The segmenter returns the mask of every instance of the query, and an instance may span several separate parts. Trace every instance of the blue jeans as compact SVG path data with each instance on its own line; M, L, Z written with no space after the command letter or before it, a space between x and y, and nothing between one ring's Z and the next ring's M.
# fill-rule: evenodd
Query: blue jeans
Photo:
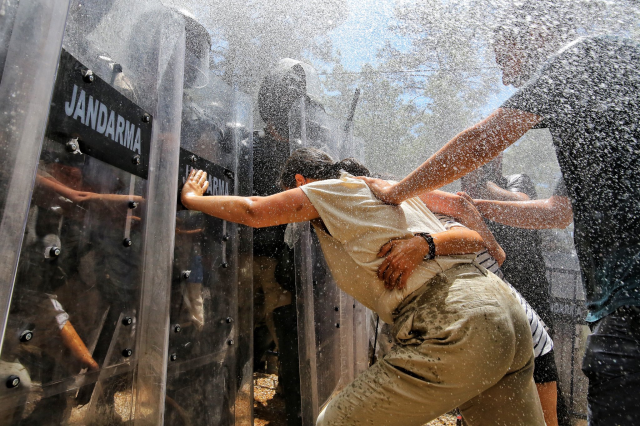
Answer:
M588 421L590 426L608 426L640 424L640 307L622 307L607 316L596 323L594 331L587 339L587 346L582 366L583 373L589 378L588 395Z

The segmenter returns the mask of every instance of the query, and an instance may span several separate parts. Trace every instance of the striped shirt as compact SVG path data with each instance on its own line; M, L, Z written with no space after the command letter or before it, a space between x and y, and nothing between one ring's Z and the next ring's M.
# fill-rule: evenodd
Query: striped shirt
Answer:
M489 253L486 249L477 253L476 263L493 273L504 281L510 288L517 299L524 309L531 328L535 357L549 353L553 348L553 342L547 331L545 324L535 311L513 286L509 282L504 279L504 276L497 262ZM436 216L447 230L456 227L465 227L447 215L436 214Z

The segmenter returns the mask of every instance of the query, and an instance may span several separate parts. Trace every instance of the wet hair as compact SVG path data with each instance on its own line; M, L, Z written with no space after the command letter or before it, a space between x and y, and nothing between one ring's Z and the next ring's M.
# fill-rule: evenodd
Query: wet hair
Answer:
M301 148L293 152L284 165L280 177L280 183L285 188L296 188L296 182L295 177L298 173L306 178L319 179L319 180L339 178L342 170L355 176L369 176L370 172L366 167L353 158L349 158L336 162L327 154L320 150L313 148Z

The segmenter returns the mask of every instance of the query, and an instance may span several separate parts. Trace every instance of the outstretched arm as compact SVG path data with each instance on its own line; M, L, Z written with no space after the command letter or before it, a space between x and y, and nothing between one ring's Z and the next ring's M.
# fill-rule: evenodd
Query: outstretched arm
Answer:
M515 142L529 130L542 120L540 116L519 110L499 108L484 120L459 134L399 183L385 187L374 180L364 179L378 198L383 201L390 204L398 204L407 199L438 188L452 182L491 160L506 148Z
M526 201L504 201L482 200L473 200L473 202L482 215L490 220L510 226L529 229L538 229L565 228L572 222L573 218L571 203L568 197L560 196L555 195L547 199Z
M494 200L509 201L526 201L531 198L523 192L516 192L507 190L500 187L493 182L489 181L490 182L486 182L485 191L487 195L487 198Z
M301 189L297 188L266 197L212 196L204 196L208 185L206 172L193 170L182 189L181 198L182 203L187 209L200 211L209 215L228 221L258 228L311 220L319 217L315 208Z
M134 195L116 194L104 194L85 191L79 191L69 187L51 177L46 177L39 174L36 177L36 183L40 186L61 195L75 203L92 202L100 201L106 204L114 204L119 203L125 205L131 201L139 203L144 201L143 197Z
M477 232L481 236L485 246L491 255L495 258L500 266L506 258L505 253L491 232L486 225L481 215L471 202L461 196L437 190L422 194L419 197L432 212L441 214L455 218L460 223Z

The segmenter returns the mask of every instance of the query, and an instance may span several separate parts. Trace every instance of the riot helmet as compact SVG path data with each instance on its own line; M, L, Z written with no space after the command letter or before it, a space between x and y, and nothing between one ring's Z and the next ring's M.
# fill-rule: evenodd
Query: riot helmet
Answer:
M294 59L286 58L281 60L264 78L258 94L258 106L260 115L267 125L272 125L279 134L284 136L288 134L288 114L295 101L305 96L310 101L318 100L320 91L320 83L315 69L310 65Z
M189 12L184 9L180 8L176 11L184 16L185 22L185 45L185 61L184 80L185 88L201 88L206 86L209 81L209 59L211 47L211 36L203 25L197 21L195 17Z

